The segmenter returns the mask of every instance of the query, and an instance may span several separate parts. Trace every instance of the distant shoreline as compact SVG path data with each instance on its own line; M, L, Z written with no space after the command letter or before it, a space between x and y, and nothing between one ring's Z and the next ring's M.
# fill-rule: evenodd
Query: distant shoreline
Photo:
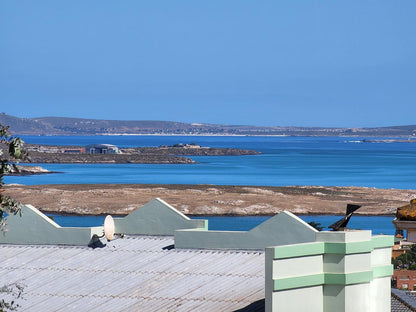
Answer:
M76 136L85 135L89 136L94 135L131 135L196 136L264 136L327 137L407 137L416 136L416 125L373 127L347 127L275 126L231 125L224 124L194 123L154 120L109 120L85 118L55 117L22 118L0 113L0 124L9 125L13 133L21 136L30 135Z
M268 134L270 135L262 134L218 134L214 133L200 134L158 134L152 133L146 134L124 133L113 133L91 134L58 134L50 135L28 134L23 134L15 133L15 135L22 136L45 137L65 137L78 136L82 137L89 136L93 137L96 136L167 136L202 137L212 136L213 137L305 137L340 138L362 138L367 137L382 138L386 138L386 140L365 140L368 142L382 142L384 141L388 143L391 141L397 141L394 139L387 139L390 138L396 138L401 142L416 142L416 137L410 140L406 139L410 136L406 135L361 135L363 134L357 135L300 135L286 134L282 135L278 134Z
M416 139L383 139L375 140L369 139L365 139L364 138L363 143L416 143Z

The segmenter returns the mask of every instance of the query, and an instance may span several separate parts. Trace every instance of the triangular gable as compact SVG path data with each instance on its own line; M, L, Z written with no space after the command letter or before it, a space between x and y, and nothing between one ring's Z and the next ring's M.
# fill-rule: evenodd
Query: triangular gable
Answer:
M173 235L175 230L180 229L193 229L206 230L208 226L208 220L192 220L161 199L155 197L155 199L144 205L123 218L115 218L115 232L119 234L130 234L153 235Z
M318 231L308 224L293 214L287 211L283 211L249 231L207 231L179 230L175 232L175 247L180 248L195 248L218 249L263 249L269 246L275 246L300 243L315 242L315 235Z
M15 244L52 244L75 245L88 245L91 239L94 234L101 235L103 231L102 227L95 227L91 228L85 227L81 228L65 227L60 226L33 206L29 205L26 205L21 208L21 215L8 215L6 221L6 230L4 233L0 233L0 243Z

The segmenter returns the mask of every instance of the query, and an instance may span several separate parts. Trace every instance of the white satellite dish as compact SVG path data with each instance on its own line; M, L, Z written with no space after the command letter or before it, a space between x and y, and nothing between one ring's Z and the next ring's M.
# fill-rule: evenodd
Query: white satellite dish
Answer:
M114 236L115 231L115 227L114 220L111 215L107 215L104 221L104 234L107 240L108 241L112 240Z

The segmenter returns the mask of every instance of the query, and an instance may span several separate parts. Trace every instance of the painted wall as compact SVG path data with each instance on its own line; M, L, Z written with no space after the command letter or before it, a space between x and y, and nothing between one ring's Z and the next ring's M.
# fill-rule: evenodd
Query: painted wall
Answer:
M21 210L21 217L19 214L7 216L7 225L6 232L0 235L0 243L17 244L49 244L72 245L88 245L91 239L94 234L101 235L103 234L103 228L101 227L80 228L68 227L61 227L34 207L30 205L24 205Z
M103 236L103 227L61 227L48 217L31 205L22 206L21 215L11 215L7 216L7 231L2 235L0 235L0 243L19 244L50 244L73 245L88 245L93 235ZM208 230L208 220L192 220L175 209L162 200L155 199L123 218L114 218L116 234L148 235L173 235L175 230L180 229Z
M114 218L115 228L115 232L119 234L152 235L174 235L175 230L182 229L194 229L199 231L208 229L208 220L193 220L186 216L164 201L158 198L156 198L123 218Z
M266 291L266 311L284 312L289 311L305 311L328 312L337 311L360 312L385 312L390 311L390 277L393 271L390 258L394 237L381 235L371 237L371 231L343 231L341 232L322 232L316 233L316 242L281 246L266 248L266 279L265 283Z
M416 242L416 229L411 229L407 230L407 241L410 242Z
M179 230L175 231L175 248L221 249L263 249L269 246L273 246L315 241L315 235L318 231L290 212L284 211L271 218L249 231L211 231L189 230Z

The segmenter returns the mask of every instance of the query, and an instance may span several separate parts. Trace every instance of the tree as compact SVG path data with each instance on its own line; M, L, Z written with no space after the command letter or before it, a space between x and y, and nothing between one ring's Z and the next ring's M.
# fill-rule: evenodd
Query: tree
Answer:
M28 156L26 151L22 148L24 143L19 137L15 137L11 135L9 131L9 127L0 124L0 142L1 146L0 151L0 229L4 231L5 221L5 215L12 213L15 214L19 213L20 209L20 204L11 198L7 196L3 195L3 191L2 189L4 184L3 179L4 174L12 171L19 172L19 170L16 164L17 161L27 159Z
M407 252L398 256L398 257L392 259L392 264L394 265L394 269L401 269L416 270L416 244L413 244Z
M12 171L19 172L16 162L19 160L23 160L27 158L27 153L23 148L24 143L20 138L12 136L9 132L9 128L0 124L0 230L5 231L5 219L6 215L11 213L16 214L20 212L20 204L11 198L2 194L3 192L2 188L4 184L3 179L4 174ZM10 298L14 298L10 301L7 301L2 298L0 300L0 312L15 311L20 306L14 301L21 297L23 289L22 285L15 283L13 283L0 287L0 294L6 295Z

